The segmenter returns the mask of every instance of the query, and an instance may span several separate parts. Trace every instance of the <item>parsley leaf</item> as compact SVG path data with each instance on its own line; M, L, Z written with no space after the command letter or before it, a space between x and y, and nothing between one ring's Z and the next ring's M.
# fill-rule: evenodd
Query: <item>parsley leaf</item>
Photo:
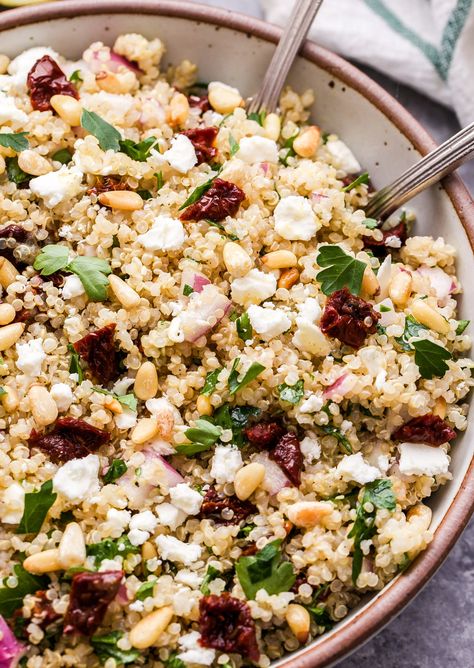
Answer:
M62 164L67 164L71 161L72 157L72 156L69 150L65 148L64 148L57 151L53 154L51 159L54 161L58 161Z
M190 285L186 284L185 284L183 288L183 294L184 296L188 296L192 294L194 291L193 289Z
M184 433L185 435L191 442L190 444L184 444L176 446L176 449L179 454L183 454L189 456L208 450L219 438L222 432L222 428L211 423L209 420L199 419L195 423L195 427L188 428Z
M177 657L176 653L172 653L169 657L164 663L164 665L168 668L186 668L186 664L180 659Z
M459 320L457 324L456 333L456 335L461 335L466 329L469 326L470 322L469 320Z
M118 130L95 113L84 109L81 118L81 126L93 135L98 139L100 148L104 151L111 149L116 152L120 150L121 133Z
M6 618L10 618L16 610L22 606L24 597L28 594L33 594L39 590L44 590L48 587L49 579L47 576L41 576L33 575L26 571L21 564L16 564L13 568L13 572L17 579L17 585L13 588L6 586L0 587L0 614Z
M253 334L253 330L248 313L244 312L236 321L236 327L239 338L245 342L252 339Z
M49 510L57 498L57 494L52 491L54 483L50 480L42 484L39 490L35 492L25 494L24 512L18 527L16 533L21 534L38 533L40 530Z
M120 151L124 153L134 160L142 162L146 161L150 154L151 150L158 140L154 135L145 139L140 142L136 143L129 139L119 141Z
M428 340L427 339L414 341L412 345L415 350L415 362L419 368L421 376L426 379L431 379L434 377L443 377L449 368L445 361L452 359L452 354L443 347Z
M104 301L107 297L109 283L107 277L112 272L108 262L103 259L95 257L78 256L69 264L68 269L77 275L80 279L89 298L93 301Z
M228 379L228 386L231 394L234 394L255 379L266 367L257 362L253 362L242 378L243 379L239 380L239 372L237 371L237 367L240 361L240 358L236 358L232 366Z
M354 180L346 186L342 188L343 193L344 192L348 192L359 185L366 184L369 182L369 173L365 172L361 174Z
M154 587L157 581L157 577L147 581L142 584L138 589L135 594L135 599L143 601L148 597L152 596Z
M251 417L258 417L261 413L260 409L252 406L232 406L226 404L219 407L214 413L212 417L212 422L224 429L230 429L233 435L232 442L241 448L244 444L243 430Z
M325 434L333 436L348 454L352 454L353 452L352 448L349 441L345 435L338 429L332 425L322 425L321 428Z
M90 637L90 643L101 663L105 663L110 658L115 659L115 665L122 665L135 663L142 653L137 649L122 650L118 647L117 643L125 634L121 631L116 630L104 635L98 635Z
M367 228L372 230L377 228L378 226L378 220L372 218L368 218L361 222L363 222L363 223Z
M135 554L139 553L141 549L140 546L133 546L127 537L123 536L117 539L107 538L100 542L91 544L86 546L87 555L95 557L94 558L95 565L106 559L113 559L118 556L126 557L129 554Z
M200 199L207 191L211 187L213 182L218 176L222 170L222 167L219 167L215 174L209 179L204 183L194 189L193 191L185 201L178 209L180 211L186 208Z
M357 295L360 293L364 271L366 267L366 264L345 253L338 245L327 245L321 247L316 260L319 266L325 268L318 272L317 279L321 284L321 288L324 294L329 295L342 288L347 287L352 294Z
M34 269L39 270L42 276L48 276L67 267L69 260L69 251L66 246L56 245L45 245L35 259L33 265Z
M263 127L263 124L266 117L266 112L264 111L260 111L262 112L252 112L247 116L248 120L252 120L257 122L259 125Z
M68 80L76 85L84 81L82 77L79 69L78 69L73 72L72 73L69 78L70 79Z
M10 148L17 152L21 152L29 148L29 143L27 137L28 132L20 132L18 133L0 133L0 146L7 148Z
M206 574L201 585L200 589L201 593L205 595L209 595L210 593L209 583L221 576L223 574L218 569L211 565L209 565L207 569Z
M157 183L157 191L158 191L162 188L164 184L164 180L162 172L161 171L155 174L155 175Z
M405 320L405 326L403 334L399 337L396 337L395 340L400 347L405 351L412 351L413 349L412 345L410 342L411 338L419 336L420 331L428 329L416 320L412 315L408 315Z
M104 484L109 484L120 478L127 470L127 465L123 459L114 459L111 463L107 471L103 477Z
M282 541L279 539L269 543L261 550L254 555L243 557L237 560L235 570L240 583L248 599L254 599L258 591L263 588L270 594L276 594L290 590L296 579L292 564L287 561L282 561L282 556L280 550L280 546Z
M304 383L303 379L299 379L295 384L291 386L284 383L278 386L279 396L281 400L285 401L294 405L299 404L304 394Z
M330 629L333 627L334 623L326 609L326 604L318 600L320 596L326 592L330 585L326 584L319 587L315 593L309 606L305 606L312 616L317 625L323 627L325 631Z
M28 174L23 171L19 166L17 157L5 158L7 175L9 180L17 185L21 185L29 182L32 177Z
M72 344L68 344L68 350L71 354L71 358L69 368L69 374L78 374L78 383L82 383L84 376L82 368L80 364L80 356L75 350Z
M101 394L112 396L120 402L123 405L133 411L136 411L138 403L135 395L132 393L124 395L118 395L108 390L101 388L94 387L93 390L98 393Z
M219 223L214 221L209 220L205 220L209 225L217 228L221 230L225 236L231 240L232 241L238 241L239 237L236 235L232 233L227 232L222 224Z
M223 368L218 368L213 371L209 372L206 376L205 383L202 390L200 394L208 396L212 394L215 389L216 385L218 381L218 378Z
M237 153L240 147L238 142L235 139L231 133L229 136L230 155L232 157Z
M282 148L288 148L287 152L283 158L279 158L280 162L285 166L288 166L288 157L294 157L296 154L293 148L293 144L295 140L298 135L298 132L292 136L285 141Z

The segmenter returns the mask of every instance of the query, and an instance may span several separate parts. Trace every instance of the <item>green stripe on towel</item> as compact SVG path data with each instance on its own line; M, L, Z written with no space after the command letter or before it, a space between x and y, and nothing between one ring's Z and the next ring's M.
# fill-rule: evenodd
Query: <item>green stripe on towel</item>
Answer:
M442 78L446 80L449 70L453 57L457 42L466 22L469 13L472 7L472 0L458 0L445 26L443 33L440 51L440 65L443 73Z

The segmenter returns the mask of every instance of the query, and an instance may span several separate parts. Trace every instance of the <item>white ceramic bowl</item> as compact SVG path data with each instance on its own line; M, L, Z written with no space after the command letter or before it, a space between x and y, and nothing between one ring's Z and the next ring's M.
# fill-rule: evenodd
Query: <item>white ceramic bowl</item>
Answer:
M0 51L12 56L31 46L48 45L71 58L77 58L92 41L101 40L111 45L116 36L125 32L139 32L149 38L160 36L167 46L166 61L176 63L186 57L199 65L200 78L204 80L221 80L238 87L244 95L251 95L257 89L280 33L279 29L252 18L225 11L183 2L152 0L69 0L65 2L34 6L0 14ZM434 142L415 120L389 95L370 79L344 60L308 42L290 73L289 81L298 92L312 87L316 94L312 119L323 128L337 133L349 144L377 187L385 184L434 146ZM474 466L470 467L474 445L473 425L458 439L452 449L452 482L437 492L431 502L435 535L433 542L404 575L398 577L376 596L370 597L330 632L277 664L301 668L329 666L353 650L392 619L417 593L443 561L467 522L474 507ZM467 292L461 300L461 317L474 320L474 305L470 286L473 274L474 220L474 204L460 181L451 176L442 186L434 187L416 198L411 204L417 215L415 234L442 236L458 249L458 274Z

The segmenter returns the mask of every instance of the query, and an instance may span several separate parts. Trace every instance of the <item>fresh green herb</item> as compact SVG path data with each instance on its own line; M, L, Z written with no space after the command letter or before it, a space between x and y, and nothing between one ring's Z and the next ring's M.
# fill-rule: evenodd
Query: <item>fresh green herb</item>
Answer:
M232 157L238 152L240 147L238 142L235 139L231 133L229 136L230 155Z
M0 146L7 148L10 148L17 152L21 152L29 148L29 143L27 138L28 134L27 132L20 132L18 133L0 133Z
M413 347L415 350L415 362L419 368L421 376L426 379L431 379L434 377L443 377L449 368L445 361L452 359L451 353L441 346L425 339L413 341Z
M80 279L89 298L93 301L106 301L109 284L107 277L111 272L110 264L105 260L97 257L78 256L68 265L68 269L77 275Z
M81 118L81 126L93 135L98 139L100 148L104 151L111 149L116 152L120 150L121 135L118 130L95 113L84 109Z
M227 232L222 224L219 223L214 221L209 220L205 220L209 225L217 228L221 230L227 238L228 238L232 241L238 241L239 237L236 235L232 233Z
M57 498L57 494L53 491L53 482L51 480L44 482L38 491L25 494L24 512L18 527L16 533L21 534L38 533L40 530L49 510Z
M152 194L149 190L145 189L140 189L136 191L144 201L146 201L150 199L152 199L153 195Z
M67 246L55 245L45 245L35 260L33 266L35 269L40 271L41 275L48 276L67 267L69 260L69 252Z
M201 585L200 589L201 593L205 595L209 595L210 591L209 584L214 580L222 575L221 571L211 565L209 565L207 569L206 574Z
M222 170L220 166L213 176L204 183L194 189L193 191L185 201L179 208L179 211L183 210L200 199L209 189L214 181L218 176Z
M65 148L59 150L52 155L52 160L55 161L59 162L62 164L67 164L71 162L72 156L69 150Z
M380 306L380 312L390 312L392 310L391 308L386 306L382 304Z
M115 539L108 538L100 542L88 545L86 548L87 555L93 556L96 565L105 559L109 559L111 560L118 556L126 557L129 554L136 554L140 552L140 547L133 546L127 537L122 537Z
M284 383L278 386L278 390L280 399L289 403L295 405L299 404L304 394L304 383L303 379L299 379L295 384L291 386Z
M164 663L165 663L166 668L186 668L186 664L182 660L177 657L176 653L172 653L169 657Z
M254 524L248 524L250 525L246 525L240 529L238 535L237 533L237 538L247 538L256 525Z
M17 157L5 158L7 175L9 180L17 185L21 185L28 182L31 178L31 176L23 171L19 166Z
M369 175L367 172L363 172L365 173L360 174L357 178L346 186L342 188L343 193L344 192L349 192L354 188L358 186L363 184L367 184L369 181Z
M123 650L118 647L118 641L124 636L124 632L116 630L104 635L91 636L90 642L99 660L103 664L110 658L114 659L117 666L135 663L140 656L140 651L136 649Z
M352 448L349 441L345 435L338 429L334 426L330 425L322 425L321 428L325 434L333 436L348 454L352 454L353 452Z
M259 363L253 362L242 378L243 379L239 380L239 373L236 369L240 362L240 358L236 358L232 366L228 379L228 385L230 394L234 394L252 381L265 370L265 367Z
M367 228L372 230L377 228L379 220L378 222L376 219L370 218L368 218L361 222L363 222L363 223Z
M186 284L185 283L183 290L183 294L184 296L188 296L192 294L194 291L192 287L190 285Z
M211 423L210 421L202 419L196 420L195 427L189 428L184 432L186 437L192 442L189 444L178 445L176 449L179 454L183 454L189 456L208 450L219 438L222 432L222 428Z
M408 553L404 553L401 563L399 565L399 572L403 573L403 572L407 570L411 563L412 559L410 558Z
M386 327L383 326L379 323L376 324L376 329L377 333L381 335L385 335L386 333Z
M288 159L295 156L296 154L293 148L293 144L295 140L298 135L298 132L292 136L285 141L282 147L288 149L284 157L279 158L280 162L285 166L288 166Z
M224 404L215 411L212 418L212 422L223 429L232 431L232 442L239 447L243 446L245 441L243 435L243 431L251 417L259 417L261 410L251 406L229 406L229 404Z
M123 405L133 411L137 410L138 403L135 395L132 393L124 395L118 395L108 390L101 388L94 387L93 390L98 393L101 394L112 396L120 402Z
M266 112L264 111L260 111L262 112L253 112L249 114L248 115L248 120L252 120L257 122L262 128L266 117Z
M84 81L82 77L79 69L77 69L70 75L69 80L71 82L75 84L76 85Z
M248 599L254 599L259 589L264 589L271 595L289 591L296 579L292 564L287 561L283 561L280 549L282 540L278 539L269 543L261 550L254 555L239 558L236 564L236 573L240 583Z
M142 162L146 161L150 154L151 150L158 140L154 135L140 142L136 143L128 139L119 141L120 151L124 153L134 160Z
M216 385L218 381L218 378L223 368L218 368L213 371L209 372L206 376L205 383L202 390L200 394L208 396L214 392Z
M457 324L456 333L456 335L461 335L466 329L469 326L470 322L469 320L459 320Z
M103 478L105 484L109 484L114 482L122 476L127 470L127 465L123 459L116 459L112 461Z
M73 344L68 344L68 350L71 354L69 369L69 374L77 374L78 378L78 383L82 383L84 376L82 368L80 364L80 358L79 354L75 350Z
M236 321L236 327L239 338L245 342L252 339L253 334L253 330L248 313L244 312Z
M164 180L162 172L161 171L155 174L155 175L157 183L157 191L158 191L162 188L164 184Z
M90 572L94 572L94 570L88 569L82 566L78 566L74 567L71 567L66 570L63 574L61 579L64 581L68 581L72 580L73 576L77 574L77 573Z
M152 580L149 580L141 585L138 589L135 594L135 598L142 601L149 597L153 595L153 590L155 585L157 581L157 578L153 578Z
M0 396L2 396L8 393L6 391L4 388L0 386Z
M403 334L399 337L396 337L395 340L400 347L405 351L412 351L413 347L410 341L414 337L419 336L420 332L427 329L427 328L416 320L412 315L408 315L405 320L405 326Z
M325 267L317 275L317 279L321 284L322 291L327 295L331 295L335 291L347 287L352 294L357 295L360 293L364 271L367 265L364 263L347 254L338 245L325 245L320 248L316 261L320 267Z
M5 585L6 577L3 583L4 586L0 588L0 614L6 618L10 618L17 609L23 606L23 600L26 595L35 593L39 590L43 590L47 589L49 582L48 576L39 576L33 575L26 571L21 564L16 564L13 568L13 573L17 580L17 585L14 587L9 587Z
M326 608L326 604L319 601L321 595L325 594L329 587L329 584L320 586L315 593L309 606L305 606L312 616L317 625L323 627L325 631L331 629L334 624Z

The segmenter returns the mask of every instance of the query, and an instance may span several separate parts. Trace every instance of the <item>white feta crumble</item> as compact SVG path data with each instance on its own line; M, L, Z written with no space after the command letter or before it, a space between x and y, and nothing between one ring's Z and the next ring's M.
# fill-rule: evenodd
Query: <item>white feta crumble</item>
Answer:
M321 457L321 446L314 434L312 434L304 437L300 444L300 448L306 462L310 464Z
M299 240L308 241L312 239L321 226L313 210L310 202L307 198L297 195L291 195L280 200L274 210L274 227L276 232L285 239L290 240Z
M302 318L296 318L297 329L292 340L294 344L299 350L310 353L312 355L323 357L329 354L331 347L330 343L321 330L318 325L312 323Z
M267 138L256 135L251 137L245 137L240 140L239 149L236 154L236 157L248 164L252 164L262 162L278 163L278 147L275 141Z
M352 480L362 485L372 481L380 477L380 472L378 468L370 465L365 462L361 453L360 452L352 455L346 455L339 463L337 467L337 471L343 478Z
M13 98L7 95L0 93L0 126L9 123L25 124L28 120L28 115L17 107Z
M177 657L186 663L205 665L210 666L214 661L216 654L215 650L202 647L199 645L200 633L196 631L191 631L191 632L180 637L178 641L182 651L176 655Z
M64 282L62 289L62 298L68 300L85 294L85 290L82 282L80 278L76 274L72 274L67 276Z
M127 377L123 377L115 382L112 389L113 393L120 396L126 395L130 386L134 384L135 381L134 378Z
M133 546L138 546L142 545L146 541L147 541L150 536L149 532L138 529L131 529L128 533L128 538L130 542Z
M114 571L122 570L122 557L118 557L115 559L103 559L100 564L99 568L99 572Z
M123 407L122 413L114 415L114 419L115 425L119 430L124 431L133 428L137 423L137 413L126 407Z
M302 302L296 305L299 313L298 317L312 323L319 321L321 314L321 308L317 299L312 297L308 297Z
M198 544L186 543L172 536L160 535L155 540L160 556L164 559L182 563L187 566L191 565L196 561L200 559L202 552L202 548Z
M110 508L107 512L106 518L112 533L112 537L118 537L122 534L124 530L128 525L130 521L131 517L131 512L127 510L118 510L114 508Z
M3 502L3 506L1 516L1 522L9 524L18 524L21 520L24 510L24 506L25 492L21 484L17 482L14 482L4 491L2 500Z
M291 320L282 309L277 308L273 309L269 308L265 308L257 305L251 305L247 311L253 330L259 334L262 339L267 341L283 333L291 327Z
M51 386L50 394L56 403L57 407L60 412L64 412L68 410L73 400L73 394L70 386L65 383L56 383Z
M235 446L216 446L212 460L212 464L210 474L219 484L232 483L238 470L244 465L240 451Z
M190 487L189 483L179 483L171 488L169 493L172 503L178 508L189 515L195 515L199 513L203 500L203 496L197 491Z
M54 490L69 500L75 502L80 502L95 494L99 491L99 481L98 477L100 464L99 456L91 454L86 457L78 459L73 459L67 462L59 468L53 478L53 486Z
M40 375L42 370L42 364L47 356L43 349L43 343L41 339L32 339L25 344L16 343L16 350L18 357L16 361L16 367L27 376L32 377L36 377Z
M188 586L193 589L197 589L201 584L203 579L200 575L193 571L186 569L180 569L175 576L175 581L181 584Z
M449 458L446 452L439 447L433 447L428 445L408 442L399 444L400 459L399 464L400 472L405 475L421 475L434 476L447 473L449 469Z
M300 406L300 412L305 413L310 413L319 412L322 408L325 402L323 396L313 393L304 400Z
M137 237L137 241L147 250L151 251L166 250L175 250L180 248L184 242L186 236L184 228L180 220L171 217L167 215L160 215L155 218L155 221L151 229L147 232Z
M165 502L156 506L155 511L159 519L160 524L164 526L170 527L173 531L185 521L186 517L186 513L179 509L171 503Z
M339 169L349 174L353 174L361 171L361 166L351 151L343 141L339 140L327 141L326 147L333 159L334 165Z
M133 611L139 612L143 612L144 610L144 601L138 600L136 600L129 604L129 609Z
M385 246L396 249L401 248L402 243L400 238L394 235L392 235L385 238Z
M34 178L30 180L29 187L32 192L43 199L44 203L48 208L52 208L65 201L69 201L78 195L81 191L83 173L76 167L69 168L64 165L60 170L42 175Z
M26 50L11 61L8 67L8 73L13 76L14 83L16 87L26 86L27 78L29 72L35 63L44 56L49 54L56 62L60 55L50 47L38 46Z
M188 172L193 166L197 164L197 158L194 146L190 139L185 135L179 134L171 140L171 146L168 150L164 152L163 157L173 169L183 174Z
M158 519L150 510L146 510L133 515L129 525L131 529L137 529L148 532L152 533L158 524Z
M273 296L277 288L277 281L274 275L265 273L257 269L252 269L243 277L233 280L231 284L231 296L233 301L245 307L254 304L258 304L267 299Z

